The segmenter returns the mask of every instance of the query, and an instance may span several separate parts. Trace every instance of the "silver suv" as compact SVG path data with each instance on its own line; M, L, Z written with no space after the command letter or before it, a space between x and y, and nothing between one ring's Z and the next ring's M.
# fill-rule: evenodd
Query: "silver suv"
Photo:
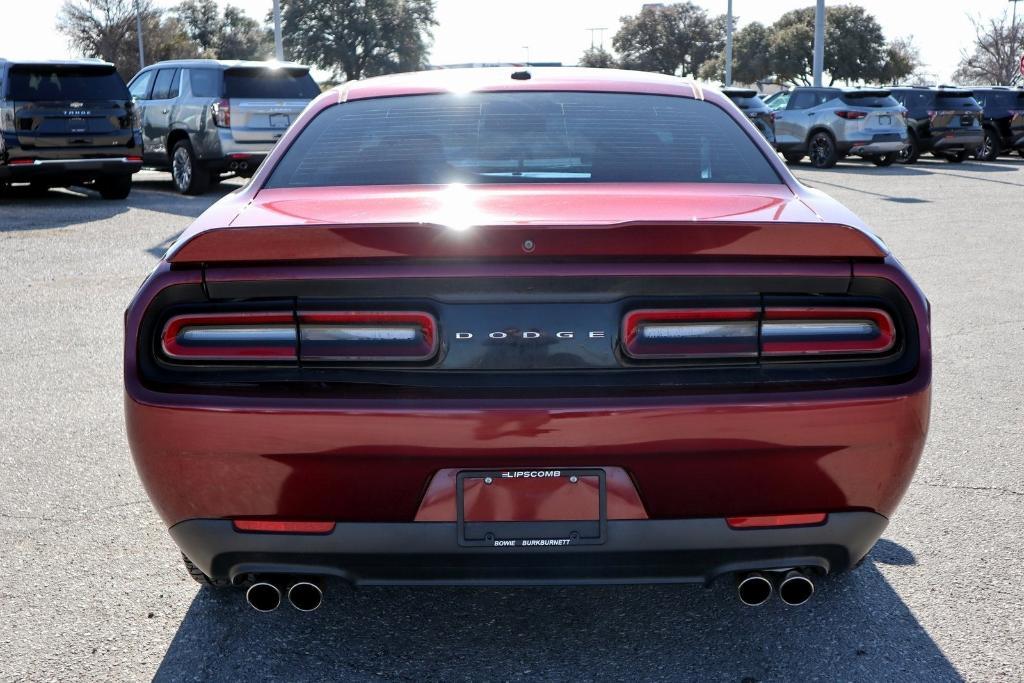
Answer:
M888 166L896 160L897 155L909 142L904 108L893 98L888 90L872 88L826 88L798 87L773 99L768 105L776 112L775 125L776 147L789 163L797 163L807 155L816 168L830 168L846 155L863 156L879 166Z
M247 177L251 175L306 104L320 92L307 67L289 63L209 60L179 60L156 63L140 71L128 85L140 113L145 167L170 171L177 189L184 194L202 194L226 173Z

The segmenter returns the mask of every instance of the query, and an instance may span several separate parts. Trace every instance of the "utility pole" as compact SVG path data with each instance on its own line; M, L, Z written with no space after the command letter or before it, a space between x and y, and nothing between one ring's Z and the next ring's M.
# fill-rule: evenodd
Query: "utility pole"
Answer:
M280 0L273 0L274 30L275 52L275 57L279 62L284 60L280 3Z
M595 42L594 38L595 32L599 32L600 37L599 42L601 49L603 49L603 32L608 29L605 27L598 28L590 28L584 29L590 32L591 36L591 44L590 48L592 51L595 47Z
M825 8L825 0L817 0L815 19L813 63L813 81L815 87L821 87L824 58Z
M732 86L733 46L733 17L732 0L728 0L727 5L726 47L725 56L725 86Z
M140 70L145 67L145 61L143 41L142 21L139 0L135 0L136 22L138 49Z
M1009 0L1012 4L1011 37L1011 50L1015 49L1018 45L1017 18L1017 3L1022 0ZM1020 75L1024 77L1024 53L1020 57ZM1015 81L1016 75L1011 74L1010 83L1011 84Z

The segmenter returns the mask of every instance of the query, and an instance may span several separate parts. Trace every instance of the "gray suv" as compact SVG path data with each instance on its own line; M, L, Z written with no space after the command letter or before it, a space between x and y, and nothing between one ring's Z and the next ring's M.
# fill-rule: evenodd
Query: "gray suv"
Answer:
M905 109L893 98L888 90L872 88L826 88L799 87L773 99L769 105L775 112L775 135L776 147L790 163L798 163L804 156L808 156L816 168L830 168L846 155L862 156L881 166L889 166L909 142Z
M133 78L128 87L136 103L141 121L144 163L147 167L170 171L177 189L184 194L202 194L226 173L249 177L295 118L320 91L305 66L290 63L207 60L162 61L145 68Z

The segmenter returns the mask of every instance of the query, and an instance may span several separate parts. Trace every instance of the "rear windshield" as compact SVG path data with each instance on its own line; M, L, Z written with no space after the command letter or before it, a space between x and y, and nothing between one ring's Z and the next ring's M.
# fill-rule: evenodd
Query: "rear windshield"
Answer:
M306 69L260 68L227 69L224 76L225 95L229 98L279 99L311 99L317 96L320 90Z
M729 94L728 96L740 109L760 109L766 106L760 98L755 95Z
M989 91L978 95L982 98L987 108L1014 108L1024 106L1024 91Z
M971 94L962 92L956 93L951 93L939 92L937 95L936 106L951 109L976 109L980 108L978 103Z
M899 106L897 101L887 92L877 92L873 93L843 93L840 98L845 103L851 106L874 108L894 107Z
M275 169L266 187L468 183L607 182L742 183L782 183L767 160L743 130L726 112L714 104L681 97L581 92L512 92L429 95L357 100L327 108L305 128Z
M18 101L36 101L65 100L71 101L126 100L130 97L124 82L112 67L78 67L27 65L13 67L10 72L9 83L9 98Z

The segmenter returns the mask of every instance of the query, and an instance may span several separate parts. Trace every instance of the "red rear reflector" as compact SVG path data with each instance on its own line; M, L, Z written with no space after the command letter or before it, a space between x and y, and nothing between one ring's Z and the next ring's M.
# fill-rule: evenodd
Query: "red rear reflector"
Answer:
M771 515L727 517L726 521L731 528L741 529L812 525L821 524L827 520L827 513L806 513L805 514Z
M136 162L141 163L143 160L141 156L128 156L124 158L128 162Z
M189 360L257 360L268 361L297 359L297 339L294 318L291 312L242 312L238 313L208 313L184 314L173 317L166 323L162 335L163 352L170 358Z
M21 158L17 159L13 159L9 161L9 165L29 165L34 164L35 160L30 158L26 159L27 158Z
M624 317L622 337L626 354L634 358L671 358L756 357L758 352L758 308L730 308L720 309L637 310L629 313Z
M761 328L762 356L850 354L879 354L891 350L895 341L895 328L892 318L884 311L878 309L809 307L805 308L770 308L766 310Z
M247 153L233 153L228 155L229 158L236 160L248 159L252 156Z
M236 530L246 532L287 533L323 534L332 532L336 526L334 521L294 521L250 519L237 519L232 522Z
M432 358L438 351L437 323L431 314L412 311L303 311L298 314L300 334L301 359L305 361L345 361L349 362L394 361L423 361Z

